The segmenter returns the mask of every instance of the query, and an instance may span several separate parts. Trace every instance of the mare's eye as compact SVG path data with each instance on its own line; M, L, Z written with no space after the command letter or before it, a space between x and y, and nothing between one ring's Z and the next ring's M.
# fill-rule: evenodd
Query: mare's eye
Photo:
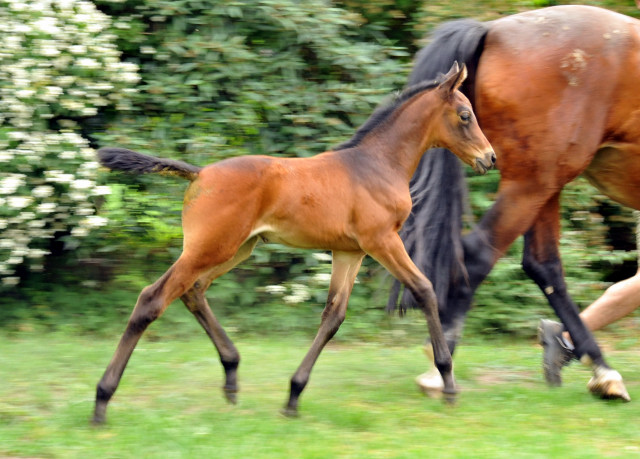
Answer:
M462 111L459 115L460 120L466 123L468 123L471 119L471 113L468 111Z

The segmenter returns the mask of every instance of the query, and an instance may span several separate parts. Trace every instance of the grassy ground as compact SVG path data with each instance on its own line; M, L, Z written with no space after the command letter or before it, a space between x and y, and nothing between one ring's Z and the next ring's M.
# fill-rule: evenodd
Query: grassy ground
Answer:
M534 342L468 342L458 350L455 372L462 392L455 407L422 396L413 384L413 377L424 370L424 359L417 339L404 347L381 344L332 344L322 354L301 400L301 416L295 420L278 415L285 400L289 378L305 353L311 338L242 337L236 340L242 354L239 405L227 405L221 394L222 372L215 350L202 334L180 339L143 339L135 352L118 391L109 407L107 425L98 429L89 425L95 386L116 345L116 337L107 339L57 333L24 332L0 334L0 457L89 458L199 458L290 458L483 457L491 458L532 457L596 458L640 456L640 430L638 426L640 395L640 341L632 336L609 341L609 362L624 374L632 403L606 402L590 397L585 388L590 372L576 364L566 370L564 388L547 389L540 375L540 349Z

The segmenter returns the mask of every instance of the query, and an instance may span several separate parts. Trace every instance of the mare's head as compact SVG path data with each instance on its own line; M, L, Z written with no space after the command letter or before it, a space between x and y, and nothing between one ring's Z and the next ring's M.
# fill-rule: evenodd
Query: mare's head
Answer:
M464 162L468 164L478 173L484 174L495 165L496 157L492 147L480 129L469 100L459 89L467 74L466 66L459 67L455 61L448 73L441 78L441 82L435 90L443 103L441 116L433 127L434 146L444 147L450 150Z

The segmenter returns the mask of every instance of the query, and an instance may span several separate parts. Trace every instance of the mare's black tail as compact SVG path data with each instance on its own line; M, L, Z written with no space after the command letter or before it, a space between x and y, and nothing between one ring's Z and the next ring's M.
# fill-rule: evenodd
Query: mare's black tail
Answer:
M157 173L162 175L177 176L192 181L196 179L202 168L180 161L162 158L157 158L126 149L106 147L98 150L97 154L99 162L104 166L112 170L116 170L140 174L151 173Z
M462 220L467 192L463 169L458 159L449 150L438 148L426 152L411 182L413 209L401 232L407 250L415 263L433 284L441 313L446 310L449 287L452 281L466 278L461 238ZM407 84L412 85L423 81L437 78L440 73L446 73L454 61L466 64L469 74L462 88L473 104L474 96L473 90L477 66L489 25L471 20L460 20L447 23L436 29L429 45L417 53L413 69ZM417 306L411 293L405 289L400 301L400 310ZM397 307L400 285L396 282L392 288L387 308L391 311Z

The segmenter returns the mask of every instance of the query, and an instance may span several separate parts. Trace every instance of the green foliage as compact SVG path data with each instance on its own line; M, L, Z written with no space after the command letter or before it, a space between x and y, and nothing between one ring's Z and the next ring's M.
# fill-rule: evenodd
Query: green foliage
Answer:
M410 59L426 33L445 20L466 17L488 20L555 2L489 0L467 4L446 1L412 2L404 0L341 1L249 0L245 1L147 0L50 1L24 2L0 1L0 36L4 50L0 55L0 96L7 109L0 119L0 273L11 284L19 281L14 271L30 265L41 273L21 272L23 283L0 297L0 323L22 327L32 318L48 329L70 322L87 331L121 329L140 289L158 278L179 255L181 248L180 212L185 183L159 177L136 177L112 173L97 174L91 145L128 147L152 155L179 158L201 166L233 155L258 154L306 157L323 151L347 139L385 97L405 84ZM274 246L259 246L250 260L215 282L208 295L215 311L231 329L243 332L268 329L287 333L293 330L309 332L316 328L326 295L330 263L321 255ZM583 181L564 191L562 253L570 291L583 306L603 291L609 276L620 277L621 260L636 257L609 249L633 249L632 220L628 212L608 204ZM477 294L467 331L533 335L538 317L551 313L541 293L520 269L521 248L519 240L498 264ZM355 287L345 327L357 338L373 337L389 320L382 311L388 284L380 266L367 259ZM495 172L484 177L469 177L471 206L476 220L493 203L499 175ZM588 1L631 15L639 14L631 1ZM182 323L193 322L189 315L170 312L165 319L179 330L192 330ZM42 257L51 250L58 256Z
M195 1L100 3L104 10L119 14L113 26L129 59L139 63L141 81L132 100L134 111L111 118L106 131L94 133L102 145L119 145L155 155L174 157L202 165L235 155L260 154L304 157L319 153L349 138L380 102L405 83L405 66L398 60L407 54L386 44L383 36L362 26L362 18L322 0L308 2L256 0L247 2L213 2L205 5ZM175 258L180 249L180 209L184 183L153 177L127 178L122 175L104 175L103 183L121 182L107 198L99 213L116 223L101 232L101 239L95 241L98 253L125 253L143 262L151 251L161 256L153 268L158 276L171 262L163 253L168 249ZM326 298L327 282L315 283L319 269L325 279L330 271L330 262L319 263L310 252L259 246L246 269L241 267L216 282L210 292L219 309L245 312L249 305L284 303L280 308L289 318L291 306L309 299L322 305ZM257 323L272 320L270 311L263 316L256 306L250 315ZM284 282L285 294L269 293L268 286Z
M108 189L98 186L95 181L96 163L87 139L81 136L81 123L106 107L115 106L124 111L128 108L127 88L138 80L134 63L121 63L112 35L108 31L110 19L99 11L88 1L50 1L26 2L10 0L0 2L0 100L2 107L0 118L0 276L3 285L13 286L20 282L15 270L19 267L42 271L44 257L50 250L50 241L60 234L71 234L72 239L83 237L93 228L105 225L105 218L96 216L92 198L108 193Z

